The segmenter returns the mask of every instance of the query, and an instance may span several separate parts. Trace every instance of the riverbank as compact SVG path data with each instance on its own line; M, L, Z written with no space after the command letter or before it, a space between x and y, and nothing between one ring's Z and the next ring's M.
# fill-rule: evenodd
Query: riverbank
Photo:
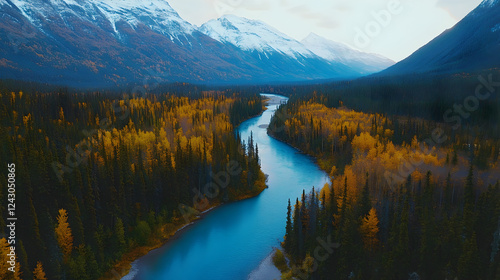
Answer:
M277 268L273 262L273 257L275 253L275 250L273 250L259 265L253 272L249 275L248 280L279 280L281 277L281 273L279 269Z
M192 225L213 210L225 204L225 202L215 201L200 211L192 208L185 210L189 212L189 216L182 216L173 218L171 222L161 226L159 230L152 235L145 246L140 246L132 248L129 252L124 254L121 260L116 263L111 270L106 273L100 280L118 280L129 274L131 270L133 262L154 250L162 247L166 244L180 237L185 229ZM254 191L243 194L227 203L231 203L241 201L259 196L264 190L268 188L265 184L265 176L256 184L256 188Z
M265 102L266 102L266 106L269 106L278 105L282 104L282 100L285 100L284 97L281 97L273 95L264 95L266 99L262 100Z
M240 202L221 205L207 215L203 215L191 225L170 237L168 241L160 242L158 247L163 247L155 250L142 258L129 258L127 269L122 275L128 274L124 279L133 279L140 276L146 279L205 279L209 280L232 279L246 279L249 275L260 263L272 266L271 262L262 262L269 254L271 248L277 246L275 239L283 237L283 227L279 225L284 218L282 211L287 206L283 195L291 190L287 187L292 185L290 179L309 182L305 185L323 185L315 181L323 181L321 173L315 176L316 168L307 169L311 166L297 158L297 154L275 141L268 142L270 137L256 137L256 131L266 131L257 127L268 120L274 112L274 106L267 105L271 110L264 111L262 116L253 121L247 122L238 127L237 131L243 139L249 138L252 130L254 134L254 141L259 144L260 158L262 162L263 171L269 175L269 189L255 198L260 192L250 194L230 193L229 197ZM279 98L275 98L273 102L263 95L264 102L281 103ZM290 196L296 196L300 194L302 188L298 189ZM279 178L284 174L293 174L293 176L285 176L285 181ZM193 263L197 264L198 270L191 270ZM282 156L277 156L273 151L283 152ZM299 170L298 175L293 165ZM238 200L253 197L244 201ZM214 200L210 201L214 207ZM211 275L205 272L212 271Z
M310 158L314 163L316 165L320 168L319 169L329 174L333 165L333 163L325 161L324 159L319 158L315 155L302 151L301 149L297 147L292 144L278 138L274 135L272 133L268 133L269 137L273 138L275 140L287 145L291 147L297 151L297 154L300 154Z
M187 222L168 223L162 226L160 232L152 235L149 239L146 246L140 246L132 248L129 252L124 254L121 260L116 263L110 271L100 278L100 280L118 280L127 275L132 267L132 263L141 257L146 255L153 250L158 249L169 241L175 239L179 235L181 231L190 225L192 225L196 220L201 219L203 214L191 219ZM181 221L182 217L177 217L177 221Z
M135 261L154 250L162 247L166 244L180 237L185 229L204 217L212 210L226 203L216 198L209 202L205 208L197 210L192 208L185 209L183 216L180 214L172 219L169 223L160 226L150 237L147 242L148 245L142 246L134 246L126 253L122 256L121 260L116 263L100 280L118 280L129 274ZM259 195L267 188L265 175L262 173L255 185L255 190L240 194L233 194L233 199L228 203L241 201L255 197ZM270 102L273 103L279 102L280 98L269 98L266 96L263 100L263 107L260 114L247 118L249 119L257 117L261 115L267 110L266 106L269 106Z

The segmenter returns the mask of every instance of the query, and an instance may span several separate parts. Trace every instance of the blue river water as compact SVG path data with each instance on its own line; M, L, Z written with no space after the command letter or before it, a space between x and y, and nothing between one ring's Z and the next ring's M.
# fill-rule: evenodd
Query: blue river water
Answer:
M285 232L286 210L288 198L292 200L292 205L297 197L301 195L303 189L310 190L312 186L321 187L329 180L327 174L319 169L312 159L286 144L269 137L266 132L266 127L278 105L269 105L267 110L261 116L253 118L241 124L238 129L243 139L247 139L253 131L254 140L258 145L262 171L268 175L268 188L257 197L238 202L223 205L209 212L200 220L182 230L178 237L134 262L130 274L122 279L153 280L247 280L249 276L283 239Z

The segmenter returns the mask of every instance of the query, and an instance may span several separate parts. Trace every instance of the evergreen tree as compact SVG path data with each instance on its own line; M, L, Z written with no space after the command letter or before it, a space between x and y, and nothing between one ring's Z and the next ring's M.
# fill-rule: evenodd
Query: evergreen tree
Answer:
M469 172L466 179L464 193L464 198L463 221L463 227L464 233L469 239L474 231L474 227L476 216L476 214L474 210L475 206L474 182L474 173L472 162L470 165Z
M290 198L288 201L287 211L286 226L286 234L285 236L284 247L287 252L291 252L291 250L294 246L293 234L293 230L292 217L291 218L292 212L290 200Z
M474 232L465 242L462 251L462 253L458 262L458 279L476 279L478 275L482 275L479 269L479 258L477 244L476 239L476 235Z
M328 221L327 219L328 225L328 232L330 235L333 231L333 225L339 221L335 221L335 216L339 215L338 214L338 211L337 198L335 195L335 191L333 185L330 188L330 193L328 206L327 211Z
M296 203L294 207L293 224L294 240L296 241L294 245L295 245L292 251L291 252L292 256L296 256L295 257L296 262L300 257L304 240L303 235L302 220L299 201L297 197L296 202Z

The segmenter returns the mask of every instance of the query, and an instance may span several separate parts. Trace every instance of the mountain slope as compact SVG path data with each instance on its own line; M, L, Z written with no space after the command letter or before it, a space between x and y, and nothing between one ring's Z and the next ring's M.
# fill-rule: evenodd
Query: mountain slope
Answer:
M311 51L317 55L329 61L336 61L352 67L362 74L369 74L381 71L395 64L395 62L378 54L366 53L355 50L344 44L332 41L312 33L300 42Z
M229 44L234 46L254 58L251 63L265 69L277 69L288 72L291 75L309 75L308 79L315 79L342 78L357 77L361 75L358 71L348 65L335 61L328 61L318 56L305 47L303 44L260 21L248 19L231 15L226 15L216 20L212 20L202 25L199 29L199 31L212 38L224 44Z
M268 54L273 52L277 52L294 57L316 57L313 53L297 41L284 34L264 23L260 21L248 19L231 15L226 15L216 20L211 20L200 27L199 30L203 33L220 42L226 43L230 43L245 51L257 51L264 54Z
M0 6L2 18L0 25L0 38L8 38L0 42L2 57L0 64L0 77L31 80L82 86L118 85L133 82L140 82L150 79L166 82L173 81L206 81L228 79L248 79L265 75L247 63L237 53L236 49L227 47L201 34L190 24L182 20L166 1L157 0L146 7L132 7L128 1L120 0L106 1L107 4L83 0L78 1L42 0L26 1L18 0L12 1L8 0Z
M474 10L452 28L447 30L404 60L386 70L381 72L380 75L396 75L431 72L441 73L458 72L466 71L467 72L491 68L500 67L500 1L496 0L485 0Z
M93 87L124 85L132 83L169 82L240 83L282 82L324 79L343 79L361 76L364 72L344 62L324 59L310 51L301 43L283 34L264 23L231 16L209 22L199 29L183 19L178 14L165 0L151 0L143 2L128 0L0 0L0 79L10 78L76 86Z

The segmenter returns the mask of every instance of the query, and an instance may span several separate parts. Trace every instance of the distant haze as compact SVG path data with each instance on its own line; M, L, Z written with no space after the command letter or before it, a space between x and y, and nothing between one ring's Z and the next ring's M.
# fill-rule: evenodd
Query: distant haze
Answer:
M404 59L419 48L447 29L450 28L482 2L480 0L342 0L190 0L169 0L170 5L178 11L181 17L198 26L211 19L217 18L224 14L232 14L248 18L261 20L267 23L295 39L301 40L311 32L332 40L345 43L364 52L371 52L380 54L397 61Z

